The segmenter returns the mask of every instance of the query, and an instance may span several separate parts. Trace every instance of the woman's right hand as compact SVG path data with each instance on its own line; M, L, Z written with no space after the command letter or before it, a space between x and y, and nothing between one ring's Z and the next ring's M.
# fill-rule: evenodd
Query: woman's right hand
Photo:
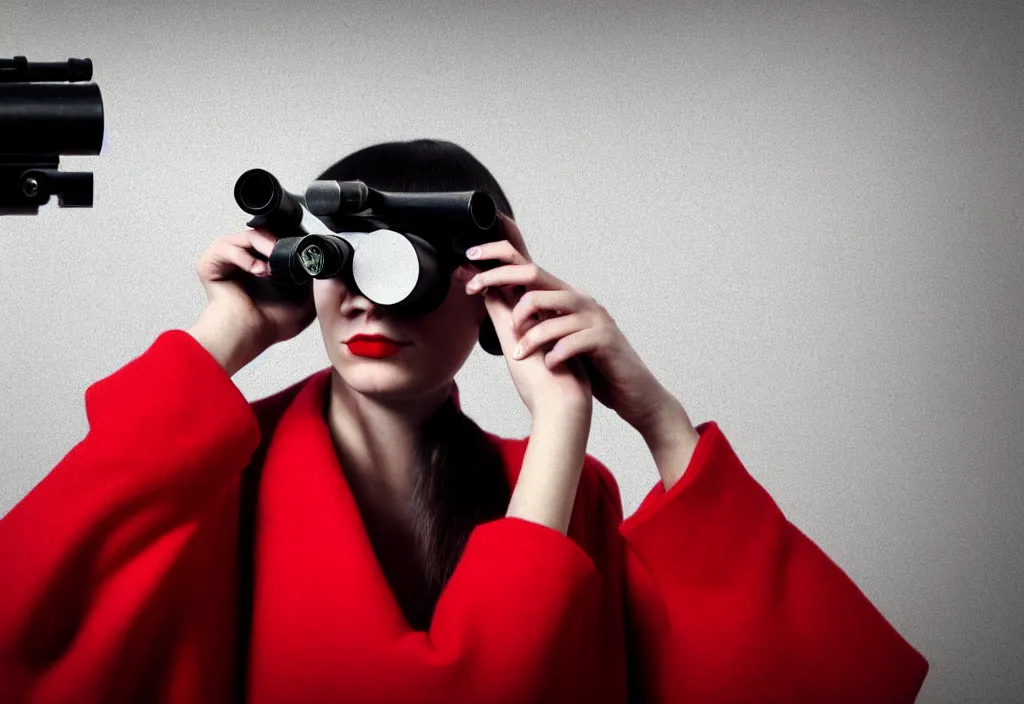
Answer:
M311 286L307 289L308 295L295 301L283 296L271 285L267 261L277 240L274 235L264 230L254 229L217 237L203 254L196 269L208 297L208 304L200 319L189 332L218 359L231 375L272 345L296 336L314 320L316 315Z

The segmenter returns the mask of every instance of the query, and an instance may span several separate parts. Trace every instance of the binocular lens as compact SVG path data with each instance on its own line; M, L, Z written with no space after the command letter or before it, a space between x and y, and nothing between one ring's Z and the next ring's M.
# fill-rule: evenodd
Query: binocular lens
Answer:
M353 256L353 246L340 237L311 234L304 237L298 246L295 254L296 264L312 278L328 278L343 275L347 264Z
M468 206L468 212L474 224L481 230L489 229L494 223L497 215L496 206L492 198L484 192L475 192L471 197Z
M251 170L238 179L236 190L236 198L240 206L247 212L254 214L262 214L268 207L272 205L279 190L276 180L269 173L259 170Z
M315 244L311 244L299 252L298 256L300 264L305 272L312 277L316 277L322 272L324 267L325 257L323 250Z

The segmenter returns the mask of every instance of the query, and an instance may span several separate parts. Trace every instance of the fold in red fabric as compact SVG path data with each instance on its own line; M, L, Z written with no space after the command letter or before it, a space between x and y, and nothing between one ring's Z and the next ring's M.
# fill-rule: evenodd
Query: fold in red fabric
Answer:
M250 404L211 356L186 331L165 331L141 356L89 387L84 397L90 432L0 523L0 700L4 702L437 702L633 702L913 702L929 664L888 622L838 566L784 517L765 490L748 474L715 421L699 425L700 440L684 476L667 493L659 482L634 515L624 521L617 485L607 468L587 454L568 533L507 516L475 527L426 631L410 629L384 577L337 459L322 411L330 367L275 395ZM529 440L489 436L502 453L509 481L514 484Z

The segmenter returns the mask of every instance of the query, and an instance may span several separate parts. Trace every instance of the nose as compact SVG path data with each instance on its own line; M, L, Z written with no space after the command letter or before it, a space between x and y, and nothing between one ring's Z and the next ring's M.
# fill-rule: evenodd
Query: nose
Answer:
M364 314L368 320L378 320L387 317L386 310L360 293L342 284L341 291L340 313L344 316L350 318L356 318Z

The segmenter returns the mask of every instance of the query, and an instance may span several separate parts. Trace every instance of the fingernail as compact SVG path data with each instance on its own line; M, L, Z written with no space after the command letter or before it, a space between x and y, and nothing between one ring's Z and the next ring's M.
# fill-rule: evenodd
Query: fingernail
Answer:
M479 279L473 278L468 282L467 287L467 291L472 292L479 290L480 286Z
M479 258L481 252L479 247L472 247L466 251L466 256L470 259L475 259Z
M266 269L266 265L264 263L257 261L252 265L251 269L251 273L258 275L265 273Z
M513 353L513 357L517 359L521 358L521 357L523 353L523 348L521 344L515 348L515 349Z

